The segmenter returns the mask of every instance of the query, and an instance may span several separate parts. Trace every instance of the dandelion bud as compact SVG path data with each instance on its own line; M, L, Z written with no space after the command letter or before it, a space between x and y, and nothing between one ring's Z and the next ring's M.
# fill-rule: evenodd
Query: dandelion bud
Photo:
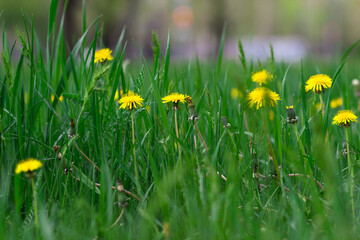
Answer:
M228 122L225 116L222 116L221 119L223 123L225 129L226 128L230 128L231 124L229 123Z
M186 98L187 103L188 101L189 111L189 120L194 121L198 120L198 115L195 108L194 104L191 98L192 97L187 97L189 98Z
M360 98L360 81L357 79L353 79L352 82L353 88L354 86L355 96L358 98Z
M124 187L120 179L118 177L117 182L117 189L119 192L123 192L124 191Z
M70 120L70 127L68 137L71 138L75 136L76 134L75 124L74 123L72 117Z
M298 122L298 117L297 117L295 112L293 108L293 105L285 107L288 109L286 111L287 115L287 119L286 119L289 124L294 124Z

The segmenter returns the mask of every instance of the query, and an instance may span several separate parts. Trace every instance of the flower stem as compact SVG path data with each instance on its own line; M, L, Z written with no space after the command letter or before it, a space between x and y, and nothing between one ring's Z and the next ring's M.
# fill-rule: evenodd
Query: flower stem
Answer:
M239 159L239 163L240 163L242 159L241 158L239 154L239 150L234 140L234 138L229 129L228 127L227 129L226 129L229 136L231 140L234 147L234 151L235 151L237 156Z
M265 134L267 139L269 150L270 153L273 161L274 167L280 183L281 189L283 189L282 186L282 177L279 168L277 160L273 149L269 135L267 130L267 126L265 117L265 113L263 111L262 115L264 124Z
M295 133L301 150L302 156L307 160L303 161L305 162L305 173L308 173L310 178L313 180L313 187L315 192L316 190L316 185L317 185L321 187L319 188L323 189L322 185L321 184L319 185L319 182L315 179L312 169L310 164L309 159L306 154L304 147L301 141L299 133L295 124L293 124Z
M33 193L33 199L34 209L35 221L35 225L37 230L39 229L39 225L38 212L37 199L37 195L35 185L34 177L32 177L31 180L32 189Z
M86 156L78 146L76 143L74 144L77 149L81 154L82 155L86 158L84 159L87 159L101 174L101 169L88 157Z
M175 116L174 114L175 121L175 125L176 135L179 140L178 124L177 121L177 111L175 108ZM178 141L177 145L179 153L179 157L180 157L181 151L180 147L180 143Z
M195 121L194 124L194 125L197 132L200 138L200 139L204 146L207 153L208 154L209 154L209 150L207 145L205 141L202 136L201 132L200 132L196 123Z
M324 119L324 108L325 108L321 93L319 95L320 101L320 105L322 112L322 116Z
M133 148L134 164L135 179L135 183L139 194L142 192L140 192L139 179L137 167L136 153L135 144L135 139L134 122L134 115L133 111L131 111L131 115L132 129L132 138Z
M348 128L345 128L347 149L347 155L348 165L350 177L350 183L349 187L350 193L350 197L352 212L353 217L355 220L355 216L354 199L354 174L353 167L351 161L349 147L349 143Z
M305 156L306 156L306 154L303 144L302 144L298 130L295 124L292 124L294 128L295 133L300 147L302 155Z
M229 136L234 147L234 149L238 155L238 149L233 137L233 136L228 128L226 128L226 130Z

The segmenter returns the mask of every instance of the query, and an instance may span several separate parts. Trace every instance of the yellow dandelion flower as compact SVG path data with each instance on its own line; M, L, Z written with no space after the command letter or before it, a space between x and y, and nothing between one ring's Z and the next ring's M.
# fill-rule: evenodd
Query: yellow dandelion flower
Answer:
M322 74L318 74L310 77L308 81L307 80L305 88L306 92L307 92L311 90L316 93L319 94L324 92L326 90L324 89L330 88L332 84L332 80L328 75Z
M54 94L51 94L51 102L53 102L55 98ZM63 102L63 98L62 94L59 98L59 101L62 102Z
M335 108L342 106L343 102L342 98L340 97L336 99L330 101L330 107L334 109Z
M238 89L234 88L232 88L230 94L232 99L236 99L239 95L239 93Z
M119 91L117 89L114 97L114 101L115 100L119 99Z
M338 111L336 115L334 117L332 123L334 125L349 127L351 122L358 122L357 119L358 117L350 110L340 110L342 111Z
M253 82L257 82L260 86L267 83L267 81L271 81L273 79L273 75L265 70L263 70L252 74L251 78Z
M140 97L140 95L135 93L131 91L128 91L128 93L123 95L119 101L120 105L120 108L123 109L131 110L136 108L139 107L143 106L142 103L144 99Z
M275 92L274 92L267 88L263 87L258 87L248 94L247 99L248 97L248 103L250 107L252 107L256 104L256 109L258 109L262 107L275 107L277 103L278 99L279 101L280 99L279 95Z
M108 48L103 48L105 49L101 49L95 52L94 63L101 62L105 62L106 60L110 61L114 59L113 58L111 54L112 52L113 51Z
M31 172L38 169L42 167L42 163L38 160L33 158L28 158L23 160L17 164L15 171L16 174L20 174L22 172L26 172L24 173Z
M174 102L172 103L177 104L180 103L178 102L185 103L185 101L189 98L191 98L187 95L176 93L171 93L171 94L167 96L162 98L163 103Z
M123 91L124 90L120 89L120 94L118 90L117 89L114 97L114 100L120 99L118 98L123 95Z

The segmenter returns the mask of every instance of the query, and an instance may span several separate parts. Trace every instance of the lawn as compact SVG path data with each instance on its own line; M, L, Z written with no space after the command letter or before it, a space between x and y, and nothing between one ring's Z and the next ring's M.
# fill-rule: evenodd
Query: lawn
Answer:
M3 29L0 79L0 239L263 239L355 239L359 234L359 200L358 181L360 144L358 119L360 103L359 63L356 49L358 42L349 47L342 56L326 60L314 57L297 61L292 64L276 61L276 50L269 44L270 57L264 62L245 55L239 40L239 59L231 60L222 57L226 34L224 30L217 59L201 60L196 57L177 61L171 59L171 32L163 41L153 33L153 56L149 58L143 56L139 46L139 57L126 62L124 55L129 44L137 43L124 41L124 29L114 49L97 52L108 47L102 44L98 19L86 27L72 50L65 43L62 24L56 24L57 1L51 1L46 39L40 39L31 21L24 17L24 32L18 32L16 44L7 40L6 24ZM17 47L21 53L18 58L14 54ZM167 42L162 50L160 41Z

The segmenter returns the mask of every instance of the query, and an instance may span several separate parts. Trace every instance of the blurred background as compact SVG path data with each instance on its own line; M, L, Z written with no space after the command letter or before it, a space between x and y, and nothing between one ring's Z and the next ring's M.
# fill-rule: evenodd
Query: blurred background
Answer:
M171 53L173 58L184 58L193 57L197 53L200 58L211 58L216 56L224 24L227 23L226 40L224 53L227 58L236 58L238 54L238 39L243 42L245 53L255 59L265 59L269 53L269 42L273 44L277 60L297 61L301 58L314 55L322 57L328 57L341 52L360 37L360 0L354 0L101 0L69 0L65 22L65 35L68 45L72 46L81 35L82 31L82 8L85 3L87 24L91 23L96 17L101 16L101 24L103 31L103 45L113 49L122 30L126 26L126 38L128 42L127 57L133 57L139 55L135 42L139 44L146 56L151 56L152 50L152 30L156 31L161 40L161 44L165 46L168 30L171 34ZM35 28L41 39L46 39L48 16L50 0L6 0L0 2L0 8L2 12L1 21L7 32L9 39L16 39L16 31L23 29L22 11L27 16L34 19ZM64 0L59 0L59 9L64 5Z

